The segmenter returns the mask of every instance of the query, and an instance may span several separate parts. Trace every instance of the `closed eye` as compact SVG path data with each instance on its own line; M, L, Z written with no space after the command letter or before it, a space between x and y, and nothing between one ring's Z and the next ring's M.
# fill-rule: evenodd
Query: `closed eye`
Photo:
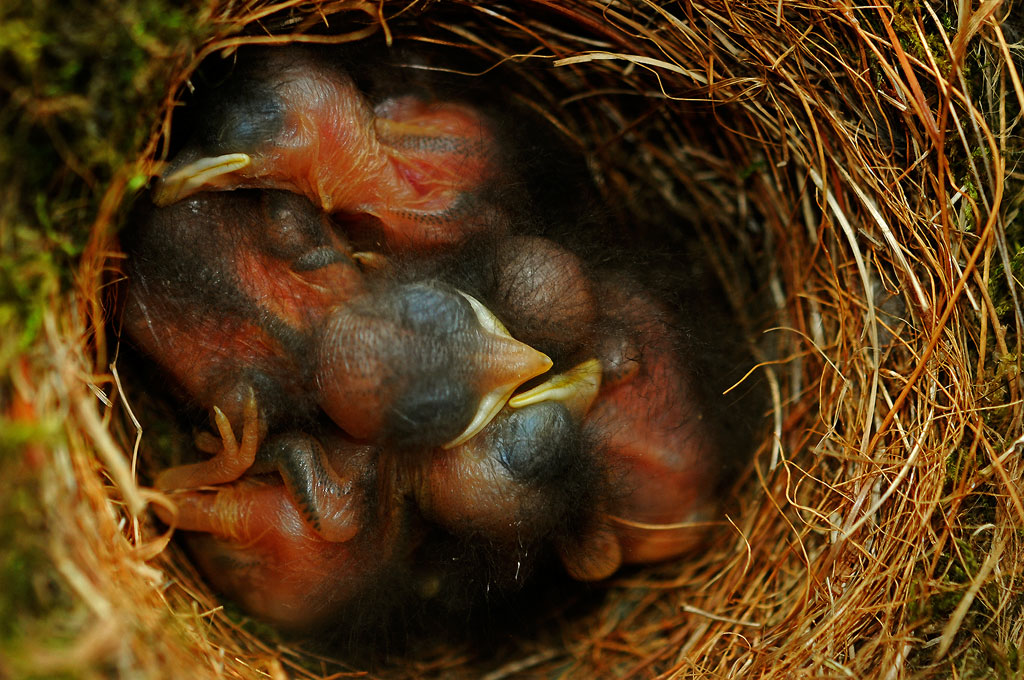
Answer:
M292 270L296 272L305 272L317 270L333 264L347 261L348 258L346 254L334 248L325 246L305 253L293 261L292 266Z

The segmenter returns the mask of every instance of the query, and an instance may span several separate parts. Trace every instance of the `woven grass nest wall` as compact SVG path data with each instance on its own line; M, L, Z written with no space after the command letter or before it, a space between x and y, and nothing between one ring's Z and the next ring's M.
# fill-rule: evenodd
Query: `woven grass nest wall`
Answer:
M578 144L623 223L692 227L727 289L772 395L763 441L737 490L739 500L702 554L622 574L595 589L593 610L507 642L499 659L458 642L372 670L381 677L1009 677L1021 674L1024 502L1020 368L1021 266L1019 130L1024 98L1011 7L999 2L930 4L903 0L866 6L821 2L524 2L505 5L462 2L216 2L184 8L139 0L105 8L82 4L79 12L20 5L0 10L0 87L10 96L0 113L6 131L0 142L0 369L0 677L343 677L359 671L224 610L149 516L147 505L166 501L136 481L136 437L120 383L104 288L120 265L115 239L133 197L159 169L174 101L200 60L247 42L352 42L448 45L484 61L520 66L532 88L531 104Z

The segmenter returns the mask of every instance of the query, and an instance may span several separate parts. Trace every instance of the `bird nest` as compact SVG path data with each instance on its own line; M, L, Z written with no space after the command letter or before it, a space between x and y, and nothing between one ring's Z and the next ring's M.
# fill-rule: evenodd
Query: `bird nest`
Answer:
M323 648L280 637L217 600L151 516L148 506L168 501L139 481L136 454L147 436L124 397L106 286L121 265L115 239L129 203L166 158L172 110L201 60L252 43L354 43L439 46L518 74L514 93L581 150L623 230L646 229L670 243L694 239L723 286L770 396L761 443L736 488L737 500L701 554L619 574L596 587L584 611L546 611L535 627L486 651L459 640L394 658L371 669L379 677L800 677L976 677L1020 673L1023 461L1020 367L1019 231L1013 232L1021 177L1011 172L1024 93L999 2L937 6L906 0L857 7L840 3L533 1L508 5L452 0L428 2L285 2L210 3L173 50L152 50L157 72L172 79L162 107L143 113L154 133L109 181L68 296L55 290L37 316L41 351L12 359L7 418L15 425L51 424L43 436L25 434L17 484L31 477L39 512L11 513L31 526L52 594L24 624L0 674L110 674L138 677L334 678L362 672Z

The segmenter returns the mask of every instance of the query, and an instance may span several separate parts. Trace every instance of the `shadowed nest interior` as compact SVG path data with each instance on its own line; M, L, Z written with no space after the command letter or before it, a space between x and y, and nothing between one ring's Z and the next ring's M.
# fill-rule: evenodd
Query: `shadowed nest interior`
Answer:
M592 606L582 614L549 613L535 635L517 635L484 654L470 643L453 642L373 668L380 677L797 677L1006 676L1021 672L1021 524L1024 520L1020 364L1020 230L1019 116L1024 107L1016 32L1002 3L933 5L901 0L868 6L811 2L526 2L506 4L438 2L212 2L194 11L197 28L179 28L173 48L149 50L156 74L170 79L162 106L140 115L153 132L103 185L73 280L41 297L37 313L14 318L35 325L33 349L5 351L4 405L18 457L5 459L11 489L30 488L33 511L4 511L38 535L40 584L24 579L36 605L0 638L0 677L40 675L162 677L344 677L359 670L301 643L285 641L220 604L148 515L147 505L167 501L138 482L132 404L122 398L106 287L120 270L116 239L130 203L166 157L172 111L202 59L246 44L299 42L425 45L467 55L467 63L511 66L520 77L515 94L581 150L623 230L643 230L670 245L694 236L720 280L772 394L765 437L737 490L738 502L702 554L620 574L596 589Z

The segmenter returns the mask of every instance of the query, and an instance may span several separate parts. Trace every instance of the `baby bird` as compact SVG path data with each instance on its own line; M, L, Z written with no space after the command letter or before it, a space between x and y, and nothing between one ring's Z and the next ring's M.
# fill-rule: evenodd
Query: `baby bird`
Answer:
M707 523L715 518L725 471L737 452L723 450L716 430L724 425L713 418L708 398L725 399L719 395L706 395L697 381L713 379L704 373L706 366L692 352L671 313L637 285L621 279L601 286L602 298L614 322L599 344L597 355L604 369L601 391L586 419L585 429L602 444L598 452L617 492L598 510L605 515L606 527L616 538L623 563L658 562L693 550L705 540ZM735 427L740 428L745 418L737 414Z
M175 493L176 513L161 507L156 510L163 520L186 532L188 545L201 570L218 590L235 600L253 614L286 630L305 631L336 621L344 610L352 617L366 616L351 606L379 590L386 590L395 576L392 571L405 563L418 538L399 504L375 500L394 496L391 477L378 475L374 448L350 443L336 429L322 428L317 436L291 431L269 438L261 449L256 463L246 476L233 483ZM267 472L283 472L285 483ZM333 484L333 480L348 480L343 484Z
M215 462L181 470L162 479L171 487L221 483L235 478L251 464L260 440L270 425L298 421L316 409L316 397L307 386L314 382L308 360L314 345L314 333L328 312L363 288L362 276L347 245L323 215L302 198L289 192L243 192L201 194L166 208L150 209L122 237L129 283L123 314L124 329L135 345L155 361L189 402L212 412L225 447ZM245 429L241 444L235 444L234 433Z
M200 447L217 454L209 460L164 471L156 482L162 488L185 488L234 481L251 466L263 435L285 426L306 427L323 410L353 437L404 449L455 446L472 437L490 421L520 384L548 370L551 359L511 337L494 315L475 298L430 279L403 284L384 275L372 280L356 265L354 254L328 218L302 197L285 191L203 193L153 212L125 237L130 285L124 312L125 330L135 343L154 359L194 403L211 410L221 441L201 437Z
M163 471L157 486L177 489L178 516L161 511L162 518L188 532L198 562L216 586L258 616L293 630L314 627L393 578L411 578L418 547L436 526L468 545L515 564L514 584L547 549L554 549L569 575L584 582L606 578L624 564L668 559L698 547L716 507L723 453L695 382L700 379L670 312L628 276L602 274L553 241L535 236L502 237L453 251L451 258L418 256L421 261L379 260L371 271L360 271L350 250L314 207L297 195L222 192L200 195L161 210L159 239L178 240L174 228L200 231L218 258L207 261L226 298L266 306L261 313L243 315L250 338L235 338L225 330L240 327L226 303L208 295L209 306L198 305L199 291L183 285L181 295L154 295L159 267L136 274L146 284L131 292L125 324L140 343L191 346L192 362L164 364L200 403L215 406L218 397L194 371L270 376L249 382L249 398L241 398L242 442L235 442L227 414L216 412L222 443L213 459ZM280 341L259 355L228 351L209 356L187 327L219 328L228 348L250 344L279 326L299 329L298 354ZM279 200L292 205L289 216L307 212L300 246L286 251L256 238L290 241L271 234L280 225L266 221ZM269 383L294 406L300 392L313 402L302 420L274 416L254 390ZM322 268L337 291L306 291L306 277ZM190 317L166 319L174 332L160 336L161 319L188 299ZM550 351L555 360L514 338L513 334ZM232 243L212 241L231 232ZM280 361L294 372L272 370ZM203 448L217 450L209 437Z
M625 564L665 560L700 546L706 521L714 517L729 451L719 401L678 315L628 274L610 274L571 249L580 236L566 228L565 242L526 233L551 226L532 199L515 206L495 186L515 183L491 120L468 105L395 90L372 101L344 68L315 51L291 47L243 51L235 73L193 108L196 126L152 193L157 206L125 240L131 282L124 313L125 331L194 404L211 412L219 438L202 434L196 444L214 457L161 472L157 487L177 490L178 515L160 515L188 533L198 561L215 585L261 617L293 629L315 626L392 580L417 573L417 555L431 555L429 572L460 560L419 545L438 532L464 546L481 546L487 562L529 563L524 557L554 551L571 577L584 581L603 579ZM388 252L353 252L356 240Z
M438 282L428 280L401 285L386 284L358 298L332 315L322 332L316 362L316 378L324 411L347 432L357 437L407 449L415 447L455 446L475 436L495 415L519 385L547 371L553 363L547 356L513 338L494 315L474 297Z
M417 502L427 517L457 534L471 534L494 545L517 546L525 553L547 542L555 548L570 576L587 582L608 577L622 564L661 561L699 547L717 510L724 476L739 452L729 450L720 433L723 396L713 393L721 379L695 350L697 342L673 312L630 276L590 267L566 248L549 239L535 236L508 236L481 247L472 243L453 257L474 264L457 267L454 276L502 318L514 336L542 350L556 361L545 380L513 395L490 426L464 445L434 454ZM741 430L750 418L734 413L734 428Z
M417 506L427 519L458 536L488 543L507 556L526 554L579 523L578 515L585 513L599 483L579 422L580 413L573 414L563 401L546 400L514 408L505 407L481 433L459 446L431 452L419 465L418 484L413 491Z
M369 225L372 236L393 248L431 249L455 243L471 232L504 226L500 215L477 202L478 190L496 176L496 147L487 122L475 109L458 103L398 94L373 105L344 70L319 53L298 47L242 51L237 69L222 86L208 92L206 101L196 103L196 125L186 146L171 162L154 192L154 203L165 206L202 191L242 188L283 189L299 193L327 212L349 217L352 224Z

